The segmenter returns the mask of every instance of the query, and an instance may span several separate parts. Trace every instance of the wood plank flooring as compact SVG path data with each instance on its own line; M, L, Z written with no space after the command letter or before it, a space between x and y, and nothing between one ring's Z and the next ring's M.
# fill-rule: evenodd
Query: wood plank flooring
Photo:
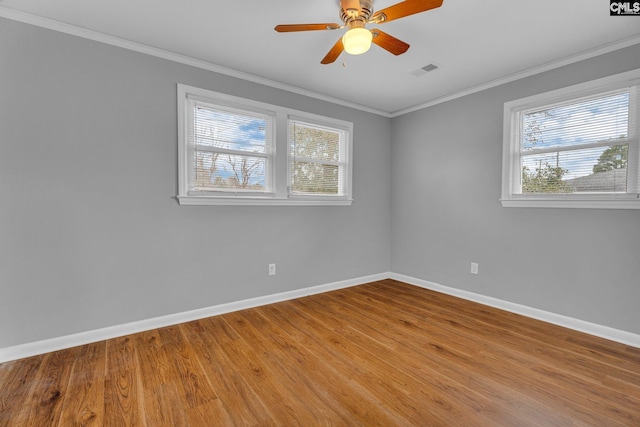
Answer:
M11 362L0 364L0 426L352 426L640 426L640 349L616 343L391 280L383 281L227 314Z

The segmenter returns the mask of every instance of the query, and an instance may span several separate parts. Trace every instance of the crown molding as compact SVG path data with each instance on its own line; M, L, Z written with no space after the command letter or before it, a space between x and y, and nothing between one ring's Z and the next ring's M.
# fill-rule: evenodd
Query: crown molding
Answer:
M418 105L390 113L390 117L396 117L452 100L485 90L528 77L601 55L640 43L640 35L613 42L566 57L559 60L553 61L512 74L507 75L491 81L439 97Z
M140 43L117 37L69 24L0 6L0 17L15 21L32 25L54 31L114 46L209 71L278 89L343 106L386 117L391 117L389 112L376 109L291 85L274 80L226 67L213 63Z
M640 43L640 35L631 37L584 51L574 55L504 76L494 80L435 98L426 102L407 108L391 112L376 109L291 85L281 82L169 51L54 20L0 6L0 17L71 35L103 43L198 68L282 90L389 118L397 117L426 108L534 75Z

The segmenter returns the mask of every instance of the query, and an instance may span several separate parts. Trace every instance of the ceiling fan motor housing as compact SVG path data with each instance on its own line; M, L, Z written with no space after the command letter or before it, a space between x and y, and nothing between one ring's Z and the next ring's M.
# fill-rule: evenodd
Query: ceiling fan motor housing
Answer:
M370 17L373 13L373 9L372 0L360 0L360 12L358 13L345 12L341 7L340 10L340 17L343 22L348 26L352 28L357 27L364 27L364 24L368 22ZM357 22L361 22L363 24L354 24Z

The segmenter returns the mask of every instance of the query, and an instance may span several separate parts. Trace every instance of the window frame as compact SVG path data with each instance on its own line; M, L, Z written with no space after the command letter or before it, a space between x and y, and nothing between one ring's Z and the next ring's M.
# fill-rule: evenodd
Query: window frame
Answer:
M631 71L507 102L504 105L503 128L502 192L500 201L503 207L570 208L621 209L640 209L640 68ZM522 115L536 109L540 110L571 101L575 101L626 88L631 88L629 111L629 132L628 139L615 141L615 145L629 144L628 170L627 169L629 186L626 193L576 193L554 194L522 194L521 189L522 172L521 165L521 149L520 128ZM589 146L606 145L601 140Z
M352 181L353 123L346 121L221 93L182 84L177 84L178 131L178 193L177 198L180 205L237 205L260 206L348 206L352 204ZM194 180L193 158L195 150L189 136L190 113L189 102L193 100L225 109L230 109L240 112L267 114L273 118L271 129L273 142L271 147L267 147L265 155L267 162L265 173L269 175L264 178L273 185L263 192L242 190L236 191L230 190L192 191L191 187ZM330 128L344 132L343 150L345 161L340 172L344 179L341 183L342 187L339 195L291 194L289 183L289 122L293 119Z
M263 118L270 122L267 127L265 146L265 152L261 153L218 147L199 147L199 150L187 149L187 165L193 165L195 152L202 151L232 156L263 158L265 162L265 191L236 189L204 190L190 190L189 194L196 196L214 195L218 197L238 197L240 192L244 197L273 197L274 189L274 173L275 123L275 112L251 106L238 106L233 103L220 100L213 104L207 99L200 96L189 95L185 101L187 105L186 111L187 123L191 125L192 113L191 101L196 108L199 104L206 108L210 106L215 111L222 111L227 113L250 116L254 114L256 118ZM190 184L195 181L195 168L190 167L188 171L188 183ZM188 128L185 127L185 138L189 138Z
M323 200L328 198L345 197L349 187L350 177L347 173L348 167L350 163L350 153L346 151L347 145L345 142L349 138L350 130L349 126L339 126L335 123L326 122L326 118L318 116L313 117L310 115L302 116L289 114L287 122L287 143L288 147L287 166L287 190L289 199L304 200L314 199ZM320 161L309 158L304 158L303 161L321 164L334 164L338 166L339 170L338 195L329 195L309 193L294 192L291 181L292 173L291 169L295 161L296 157L292 158L292 155L289 144L291 144L291 122L297 122L312 127L323 128L332 131L337 131L340 135L339 158L337 162L327 161Z

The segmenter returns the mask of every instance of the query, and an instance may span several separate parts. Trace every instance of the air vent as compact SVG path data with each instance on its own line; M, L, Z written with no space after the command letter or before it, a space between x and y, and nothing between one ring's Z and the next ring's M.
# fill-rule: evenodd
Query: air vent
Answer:
M411 74L415 75L416 76L420 76L433 71L439 68L438 66L432 63L431 63L412 72Z

